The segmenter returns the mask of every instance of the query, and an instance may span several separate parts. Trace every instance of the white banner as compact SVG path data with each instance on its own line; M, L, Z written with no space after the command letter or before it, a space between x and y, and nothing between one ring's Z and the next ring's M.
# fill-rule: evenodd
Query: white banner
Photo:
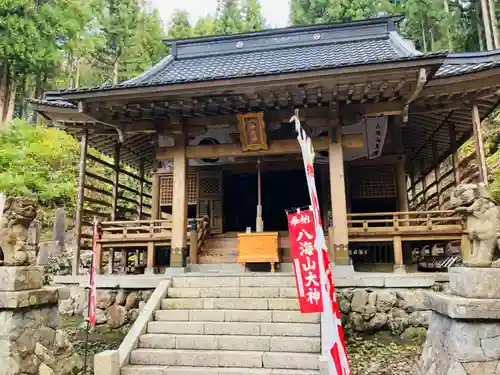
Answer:
M341 323L341 319L334 288L332 271L329 263L329 259L322 225L314 173L314 161L315 155L311 140L302 127L298 115L298 110L296 110L295 115L290 121L295 123L295 129L298 134L297 138L302 152L306 177L313 213L316 234L315 247L318 254L318 258L320 269L320 277L323 311L321 315L322 345L322 356L327 359L329 375L351 375L350 367Z

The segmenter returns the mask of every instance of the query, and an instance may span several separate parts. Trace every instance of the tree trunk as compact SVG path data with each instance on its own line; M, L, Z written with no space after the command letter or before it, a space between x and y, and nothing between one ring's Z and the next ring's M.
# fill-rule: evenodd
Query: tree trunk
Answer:
M113 84L117 84L118 83L119 75L119 58L117 57L113 65L113 74L112 78Z
M449 21L450 21L450 16L449 5L448 0L444 0L444 9L447 17L446 24L447 22L446 30L447 34L448 44L449 51L453 51L453 46L452 33L451 33Z
M17 88L14 82L11 82L8 89L8 98L7 105L5 108L4 122L8 122L12 120L14 112L16 95L16 90Z
M75 82L75 88L79 88L80 74L80 58L77 58L76 61L76 65Z
M73 88L73 58L71 54L72 53L68 53L67 62L68 75L67 76L67 87L69 88Z
M489 0L481 0L481 4L483 21L485 33L487 49L490 50L494 49L492 36L490 20L488 9L488 6L487 1Z
M7 96L8 90L8 65L7 61L4 61L3 65L0 69L0 127L4 123L5 113L8 106L8 100Z
M423 45L424 53L427 53L428 52L427 43L425 32L425 27L423 15L422 14L421 21L421 25L422 41Z
M500 48L500 35L499 35L497 19L496 14L495 4L494 0L489 0L489 8L491 23L492 30L493 32L494 48L496 49Z
M481 13L480 6L480 0L476 0L474 6L475 4L476 18L476 22L478 38L479 43L480 51L484 51L485 49L484 41L483 36L483 29L480 17L480 11Z

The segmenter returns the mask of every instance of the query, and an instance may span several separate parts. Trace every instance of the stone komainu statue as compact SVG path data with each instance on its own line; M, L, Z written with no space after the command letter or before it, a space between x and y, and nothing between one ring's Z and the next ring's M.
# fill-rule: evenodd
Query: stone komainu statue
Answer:
M500 208L492 198L490 192L484 184L463 184L458 186L452 191L450 203L457 213L466 217L467 225L467 229L472 242L472 259L464 261L465 265L471 267L500 267L500 260L495 260L496 256L496 252L500 247Z
M28 265L28 255L25 249L28 237L28 230L31 224L37 215L37 210L35 202L31 198L15 197L10 197L6 199L3 214L0 220L0 260L4 260L0 264L8 266Z

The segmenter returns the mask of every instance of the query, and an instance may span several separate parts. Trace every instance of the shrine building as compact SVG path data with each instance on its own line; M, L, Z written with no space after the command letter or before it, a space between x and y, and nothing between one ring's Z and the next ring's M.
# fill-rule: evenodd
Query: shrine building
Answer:
M291 258L285 210L310 206L302 158L294 126L289 122L295 110L314 145L316 182L330 256L338 269L407 271L412 268L414 247L457 244L464 259L471 254L466 225L448 206L450 188L462 182L488 182L480 124L498 105L500 97L500 51L422 54L396 31L401 18L385 17L349 23L282 28L242 34L165 41L171 53L141 76L113 85L65 89L47 93L43 100L29 99L31 106L50 124L73 134L81 143L76 226L78 245L74 253L73 274L79 274L81 252L90 250L92 219L99 218L98 272L158 273L174 267L195 270L291 270ZM459 159L458 148L474 136L476 151L464 160ZM444 268L447 257L434 259Z

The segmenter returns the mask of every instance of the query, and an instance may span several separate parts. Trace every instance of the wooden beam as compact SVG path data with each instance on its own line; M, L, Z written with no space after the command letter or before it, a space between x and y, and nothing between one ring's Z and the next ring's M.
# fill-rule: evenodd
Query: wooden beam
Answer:
M434 171L434 175L436 186L436 190L437 200L438 210L440 210L442 205L441 198L441 192L439 183L440 181L440 163L437 162L438 158L437 143L438 142L434 141L432 143L432 149L433 157L435 165Z
M120 168L120 154L121 144L118 142L115 143L113 171L114 175L113 183L112 200L112 204L111 221L115 221L117 216L117 212L118 204L117 205L118 197L119 180Z
M186 147L186 157L189 159L198 159L228 157L252 157L291 154L300 154L301 151L298 142L294 139L288 140L278 140L270 142L268 150L250 151L242 151L240 143L209 145L195 145ZM316 137L312 138L315 151L327 151L331 142L329 137L325 136L323 137ZM173 159L175 147L160 148L157 154L157 160L169 160ZM342 145L346 148L357 148L362 147L365 145L355 141L351 135L342 138Z
M473 104L472 109L472 122L476 148L476 154L479 170L480 182L488 184L487 166L486 163L484 151L484 146L481 129L481 122L478 108L476 104Z
M424 86L427 81L427 73L425 68L421 68L419 71L417 79L417 83L415 89L410 97L407 101L404 106L403 113L403 123L407 123L408 121L409 111L409 107L412 102L418 97Z
M144 173L145 175L144 166L144 160L142 159L140 160L139 171L140 180L139 185L139 196L138 215L138 219L142 221L142 217L144 206Z
M450 148L452 151L451 155L452 159L452 169L454 178L455 186L458 186L460 183L460 176L459 159L457 147L457 143L455 126L453 123L449 123Z
M85 130L80 143L80 153L79 172L77 192L77 199L75 225L75 240L76 244L73 256L72 267L72 272L73 276L77 276L79 272L80 260L80 253L82 229L83 208L85 196L84 197L85 187L85 180L86 164L88 145L88 130Z

